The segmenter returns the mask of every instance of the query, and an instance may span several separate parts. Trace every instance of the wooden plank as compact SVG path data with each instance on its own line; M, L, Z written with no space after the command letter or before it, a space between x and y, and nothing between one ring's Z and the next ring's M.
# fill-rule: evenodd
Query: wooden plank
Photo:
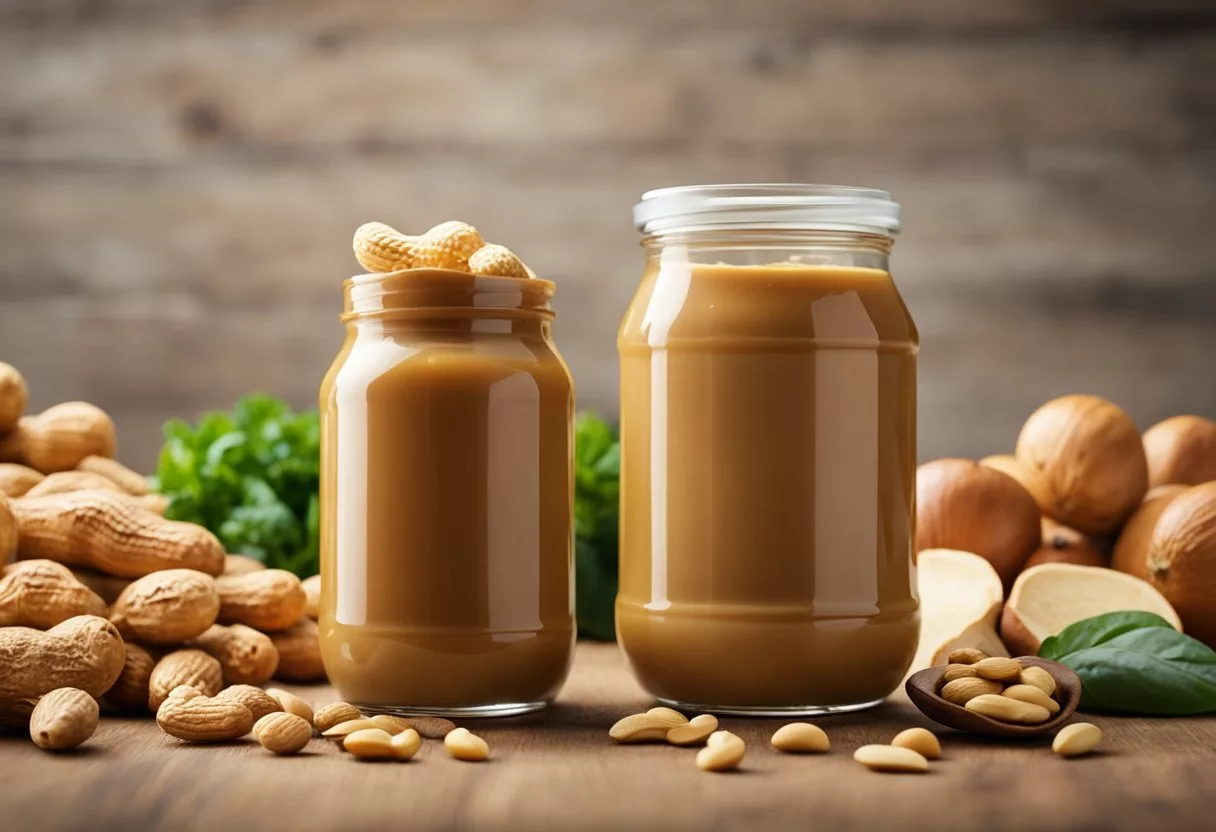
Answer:
M615 646L583 644L560 702L540 718L478 723L473 729L487 738L494 755L486 765L453 762L434 740L409 764L362 764L317 739L297 758L273 758L249 739L215 746L185 746L160 733L151 720L104 720L95 738L77 753L47 755L22 738L0 739L0 762L8 780L0 795L0 812L13 828L49 830L170 828L184 832L229 828L310 830L400 828L482 830L552 829L805 830L809 822L822 829L1042 830L1167 828L1181 831L1205 828L1216 791L1210 773L1216 725L1211 718L1155 720L1093 716L1107 736L1100 754L1068 761L1053 756L1044 743L998 745L943 730L944 757L926 777L878 775L851 761L852 750L865 743L887 742L899 729L930 724L899 695L873 711L816 720L831 735L833 751L823 756L780 755L767 746L778 720L723 719L723 725L749 743L742 770L734 775L709 775L694 769L693 750L662 746L613 746L606 731L617 718L652 704L629 676ZM335 698L330 688L296 688L316 705Z
M1009 152L1076 143L1173 151L1199 148L1216 106L1216 91L1204 80L1216 73L1216 51L1205 29L1186 37L1137 41L1133 60L1119 38L1050 37L1007 43L964 40L929 46L897 39L879 44L838 40L807 44L788 34L724 30L695 31L674 40L642 28L598 30L493 29L433 39L379 26L357 41L320 49L309 32L284 21L271 28L226 31L193 26L177 31L131 28L63 29L33 38L18 30L0 33L0 76L21 80L0 89L0 159L137 165L241 154L262 161L301 156L322 161L363 152L429 153L440 147L465 147L470 154L493 152L497 145L573 143L587 155L618 144L634 147L657 143L727 148L739 143L796 143L826 149L864 146L875 156L895 146L953 152L978 148Z

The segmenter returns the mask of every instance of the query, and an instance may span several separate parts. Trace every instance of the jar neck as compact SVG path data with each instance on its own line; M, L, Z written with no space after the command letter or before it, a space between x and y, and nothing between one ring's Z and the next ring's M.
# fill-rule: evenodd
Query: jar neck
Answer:
M546 325L555 317L550 305L555 288L554 284L545 280L472 275L467 273L440 269L408 269L392 273L360 275L344 282L344 320L351 324L372 321L392 322L396 326L459 331L477 331L476 322L528 322L539 331L541 323Z
M667 262L753 266L788 264L870 268L887 270L894 238L886 234L846 231L775 230L738 230L728 231L716 230L685 230L677 232L647 235L642 241L648 262L656 264Z

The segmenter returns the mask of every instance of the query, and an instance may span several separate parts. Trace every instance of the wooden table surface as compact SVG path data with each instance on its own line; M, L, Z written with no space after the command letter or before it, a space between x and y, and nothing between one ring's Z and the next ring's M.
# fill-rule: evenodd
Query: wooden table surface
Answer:
M492 760L482 765L450 760L438 742L428 740L412 763L362 763L317 739L297 758L273 758L251 739L220 745L187 746L161 733L150 719L104 719L92 741L76 751L55 756L38 750L25 737L0 738L0 828L17 832L46 829L133 830L361 830L365 829L546 830L888 829L1001 830L1209 829L1216 806L1216 719L1093 718L1107 735L1101 754L1063 761L1044 744L1004 746L941 730L945 757L926 775L886 775L869 772L850 758L858 745L887 741L903 727L929 724L900 694L870 712L819 719L834 745L829 755L800 757L777 754L766 743L779 722L728 718L722 724L747 740L749 750L739 773L703 774L693 764L694 751L665 746L615 746L605 732L618 717L652 705L630 677L616 646L582 644L570 679L558 703L544 716L476 724L492 748ZM337 698L329 687L295 688L316 705Z

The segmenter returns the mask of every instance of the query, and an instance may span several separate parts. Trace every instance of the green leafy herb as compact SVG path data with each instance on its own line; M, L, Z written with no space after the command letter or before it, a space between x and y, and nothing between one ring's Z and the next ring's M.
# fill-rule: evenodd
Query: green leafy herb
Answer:
M272 567L287 569L303 576L318 572L317 496L319 481L319 425L316 411L297 413L273 397L259 394L240 399L231 413L206 413L194 428L182 420L172 420L164 426L165 441L156 473L157 488L171 499L167 517L199 523L215 533L229 552L250 555Z
M1082 708L1154 715L1188 715L1216 711L1216 652L1202 643L1177 631L1164 619L1152 613L1128 611L1105 614L1080 621L1044 641L1039 652L1040 657L1062 663L1076 671L1083 684Z
M167 423L156 477L159 490L171 499L167 517L199 523L215 532L229 552L251 555L269 565L307 576L319 571L318 550L319 423L316 411L296 413L279 400L260 394L241 399L231 413L206 413L194 427L178 419ZM614 638L614 605L617 583L620 448L614 428L589 412L577 420L575 461L576 603L580 632L585 637L608 639Z
M616 430L593 413L583 413L576 422L575 484L576 574L576 607L580 635L591 638L609 640L614 637L614 607L617 588L620 448Z

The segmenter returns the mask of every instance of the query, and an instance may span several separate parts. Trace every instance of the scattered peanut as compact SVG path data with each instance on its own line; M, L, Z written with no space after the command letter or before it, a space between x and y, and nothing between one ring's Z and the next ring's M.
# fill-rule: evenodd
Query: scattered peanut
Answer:
M1047 721L1050 717L1049 711L1044 707L1000 695L986 694L971 699L964 705L968 709L997 721L1021 724L1039 724Z
M192 687L204 696L211 697L219 693L223 685L222 668L216 660L201 650L193 649L184 649L170 652L158 661L149 678L149 708L156 713L171 691L180 686Z
M1027 684L1015 684L1004 689L1001 695L1045 708L1051 714L1059 713L1060 705L1051 697L1035 686Z
M129 497L106 491L78 491L70 493L22 499L12 504L20 533L22 554L30 558L45 558L69 565L90 566L112 575L135 578L165 569L187 568L213 575L218 574L223 566L224 552L220 543L209 531L195 524L168 520L134 505Z
M928 761L923 755L910 748L887 745L866 745L857 749L853 759L874 771L898 773L923 773L928 771Z
M21 463L46 474L73 469L87 456L112 457L116 450L116 436L114 424L108 415L94 405L83 402L68 402L50 408L37 416L20 418L15 427L0 440L0 461Z
M700 745L706 742L709 736L717 730L719 724L717 718L710 714L703 714L694 717L686 724L669 729L666 735L666 741L670 744L678 746L691 746Z
M65 566L48 560L19 561L0 570L0 626L25 626L40 629L48 629L74 616L81 615L105 616L107 608L104 601L95 593L79 582Z
M375 728L380 728L371 718L359 716L333 725L321 732L324 738L342 742L347 736L358 731Z
M189 569L168 569L150 574L134 581L125 589L115 603L109 618L126 639L134 638L146 644L161 645L182 643L201 635L214 623L220 608L220 601L213 576Z
M0 361L0 433L5 433L16 427L24 412L28 399L28 390L24 377L15 367Z
M530 277L530 273L522 261L510 250L504 246L496 244L486 244L474 252L468 259L469 270L472 274L509 277L526 279Z
M952 651L949 655L947 661L950 664L972 665L987 658L987 654L975 648L960 648Z
M266 693L279 702L285 712L294 714L303 718L311 724L313 723L313 711L310 705L301 698L288 691L276 688L266 689Z
M240 623L265 632L286 630L301 620L304 615L306 597L299 578L292 573L279 569L268 569L239 575L221 576L216 581L221 604L218 619L220 623L231 624Z
M1103 733L1096 725L1089 723L1073 723L1060 730L1055 737L1052 744L1052 750L1061 756L1066 757L1080 756L1088 753L1098 746L1103 738Z
M318 731L323 734L330 729L342 723L362 719L364 715L354 706L345 702L336 702L319 707L314 713L313 723Z
M27 466L14 463L0 463L0 494L11 499L23 496L32 488L44 479L44 475Z
M441 739L457 727L449 720L439 717L422 716L422 717L410 717L411 724L419 733L423 737L431 739Z
M306 682L323 681L326 677L325 670L321 655L317 623L310 618L302 618L294 625L283 631L270 633L269 637L278 654L278 665L274 675L279 679L295 682Z
M698 751L695 760L696 767L702 771L717 772L729 771L738 768L744 757L746 750L746 745L740 737L728 731L715 731L707 740L706 747Z
M247 684L237 684L226 688L216 695L216 698L238 701L250 711L256 721L269 714L283 712L283 708L279 701L260 688Z
M976 678L977 674L974 666L963 664L949 664L945 670L941 679L944 684L962 678Z
M225 682L231 684L257 685L266 682L274 675L279 663L279 652L269 636L244 625L236 624L228 626L215 624L187 643L187 646L203 650L217 660L221 666Z
M31 738L38 747L47 750L62 750L76 747L91 737L95 731L99 720L99 707L97 701L87 693L75 688L66 687L51 691L42 697L32 711L29 729Z
M459 221L448 221L435 226L417 239L413 248L412 267L448 269L467 272L469 268L469 258L486 243L475 227Z
M222 741L236 739L250 732L255 721L249 709L238 700L202 695L195 689L183 685L170 692L159 706L156 713L157 723L165 733L180 739L192 742Z
M135 496L149 495L150 489L147 478L131 469L114 459L101 456L87 456L77 466L77 470L99 475L106 478L121 487L125 492Z
M392 737L384 730L372 727L355 731L345 737L343 747L357 758L374 760L391 759L398 755L392 743Z
M0 628L0 700L16 700L39 697L58 688L69 687L78 688L97 698L107 691L119 676L124 666L125 652L120 634L110 622L98 616L84 615L70 618L46 631L17 626Z
M149 708L149 687L151 675L157 662L151 653L143 647L130 641L124 644L125 658L122 670L116 682L105 694L107 704L121 710L147 712Z
M787 724L778 729L773 735L770 741L773 748L787 753L822 753L830 750L830 741L826 733L819 727L808 723L799 722Z
M463 728L457 728L445 735L444 744L450 756L458 760L474 762L485 761L489 756L489 747L485 740Z
M621 743L630 743L665 740L668 730L687 724L688 720L676 712L665 713L661 711L659 713L651 712L630 715L621 719L610 728L609 735L615 741Z
M273 712L263 716L255 722L252 729L255 737L264 748L277 755L295 754L304 748L312 737L312 727L306 720L293 714L282 712Z
M321 589L321 579L320 575L313 575L303 580L302 583L306 598L305 614L314 621L319 617L319 609Z
M411 727L391 737L391 744L398 758L406 760L412 759L421 747L421 738L417 731Z
M949 682L942 688L940 693L941 697L954 704L964 706L969 701L981 695L996 695L1001 693L1002 687L1000 683L976 677L964 677Z
M359 263L370 272L383 273L409 268L414 265L414 249L418 242L418 238L406 235L383 223L376 222L362 224L355 232L353 243L354 254Z
M915 727L904 730L895 736L890 744L895 747L906 748L915 751L928 760L938 760L941 756L941 748L939 739L936 735L924 728Z
M1048 671L1041 667L1037 666L1030 666L1023 669L1019 677L1020 683L1035 686L1051 697L1056 692L1056 682L1054 678Z
M264 563L248 556L228 554L225 558L222 572L222 576L230 576L246 574L250 572L264 570L267 568Z
M989 657L976 662L974 666L977 676L984 679L1001 682L1013 681L1018 679L1023 668L1021 664L1017 659L1000 657Z

